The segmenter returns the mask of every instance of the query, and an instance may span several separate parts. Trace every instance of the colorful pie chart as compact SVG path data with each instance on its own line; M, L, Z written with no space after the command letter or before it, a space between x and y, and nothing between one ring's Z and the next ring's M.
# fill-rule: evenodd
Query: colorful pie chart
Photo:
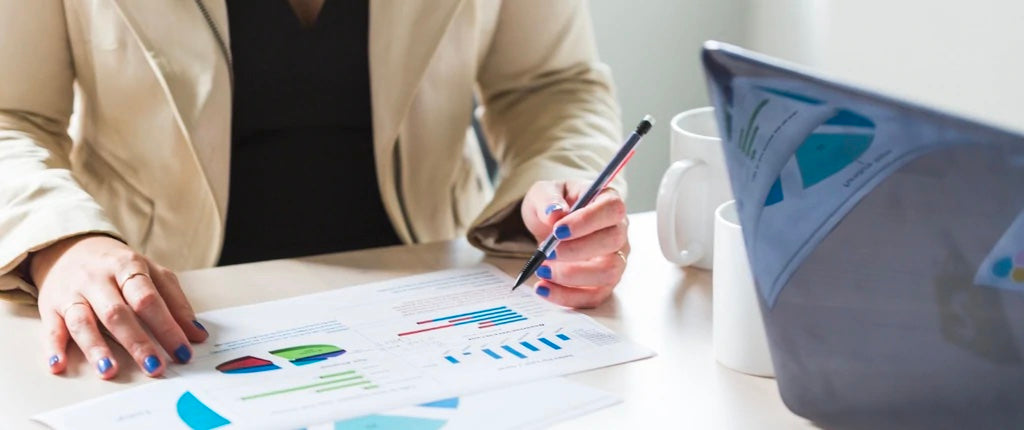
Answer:
M229 374L254 373L278 369L281 368L270 361L250 356L238 358L219 364L216 368L220 372Z

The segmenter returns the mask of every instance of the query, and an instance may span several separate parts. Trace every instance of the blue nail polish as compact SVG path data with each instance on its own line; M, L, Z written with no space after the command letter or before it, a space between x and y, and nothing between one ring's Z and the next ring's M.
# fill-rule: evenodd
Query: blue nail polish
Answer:
M145 357L143 361L143 366L146 372L151 374L160 367L160 362L159 358L154 355L150 355Z
M536 293L541 296L544 297L548 297L548 296L550 292L549 288L544 286L540 286L536 288Z
M562 209L561 205L557 204L549 204L545 209L545 215L549 215L555 211L557 211L562 210Z
M193 325L204 332L208 332L206 328L197 320L193 320Z
M537 276L543 279L550 280L552 276L551 268L549 266L543 265L538 268L536 272Z
M555 229L555 235L559 240L563 240L568 238L572 235L568 226L563 224L559 226Z
M98 361L97 366L98 371L101 375L107 373L112 367L112 362L109 358L105 357Z
M557 255L556 250L553 250L548 254L547 259L552 260L556 259Z
M52 355L49 359L49 361L48 362L50 367L52 367L59 363L59 357L56 355Z
M174 352L175 357L182 363L186 363L190 360L192 356L191 352L187 346L183 344L178 347Z

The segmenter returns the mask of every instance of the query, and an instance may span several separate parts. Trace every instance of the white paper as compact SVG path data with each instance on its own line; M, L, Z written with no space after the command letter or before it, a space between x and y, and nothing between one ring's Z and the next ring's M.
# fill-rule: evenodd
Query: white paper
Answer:
M579 416L619 403L619 399L611 394L560 378L553 378L460 397L452 398L360 417L308 426L308 430L447 430L543 428L573 417ZM158 381L38 415L33 419L56 430L90 428L114 430L123 429L226 429L251 427L243 422L230 422L195 399L178 378Z
M652 356L651 351L623 340L585 315L552 304L523 289L511 292L512 279L491 265L470 267L345 288L323 293L200 314L212 337L197 347L189 365L173 367L192 394L227 420L269 427L294 427L362 415L383 410L622 363Z
M723 115L727 143L724 147L741 223L745 228L752 267L760 293L771 307L785 282L814 248L861 199L890 174L919 156L937 149L971 141L958 133L941 128L913 126L909 116L881 105L863 104L837 93L828 101L812 99L799 82L766 78L737 78L734 82L736 101ZM846 106L858 106L857 112Z
M975 274L974 284L1011 290L1024 291L1024 212L1017 215L1017 217L986 257Z

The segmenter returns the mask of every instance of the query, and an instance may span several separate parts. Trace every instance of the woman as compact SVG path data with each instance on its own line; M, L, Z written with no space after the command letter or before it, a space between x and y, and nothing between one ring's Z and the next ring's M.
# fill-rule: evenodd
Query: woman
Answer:
M487 1L467 0L328 2L321 0L169 0L138 2L119 0L0 0L0 243L0 288L6 298L36 303L45 326L50 370L58 374L66 368L66 344L76 342L102 378L112 378L120 368L99 331L104 327L148 375L161 375L168 363L161 349L182 364L191 358L191 344L207 337L171 271L393 244L447 240L465 233L474 245L494 255L525 255L553 230L565 238L554 259L538 271L537 294L564 306L593 307L607 298L623 272L628 245L620 182L583 210L566 216L567 209L616 149L620 132L609 74L597 61L585 5L578 1ZM480 149L469 128L475 97L480 103L488 144L500 164L501 179L493 191L485 174Z

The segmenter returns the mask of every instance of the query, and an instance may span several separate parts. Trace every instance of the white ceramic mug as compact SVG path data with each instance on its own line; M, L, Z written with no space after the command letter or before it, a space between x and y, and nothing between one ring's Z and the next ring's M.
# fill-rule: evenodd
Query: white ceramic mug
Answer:
M714 211L722 203L732 198L717 126L712 106L682 112L671 120L671 135L670 158L672 163L662 178L657 197L658 236L663 255L670 261L679 265L710 269L713 264L713 251Z
M730 200L717 208L715 212L715 252L712 289L713 315L712 325L714 352L717 361L727 367L743 373L760 376L774 376L773 368L756 289L750 269L743 237L734 201Z

